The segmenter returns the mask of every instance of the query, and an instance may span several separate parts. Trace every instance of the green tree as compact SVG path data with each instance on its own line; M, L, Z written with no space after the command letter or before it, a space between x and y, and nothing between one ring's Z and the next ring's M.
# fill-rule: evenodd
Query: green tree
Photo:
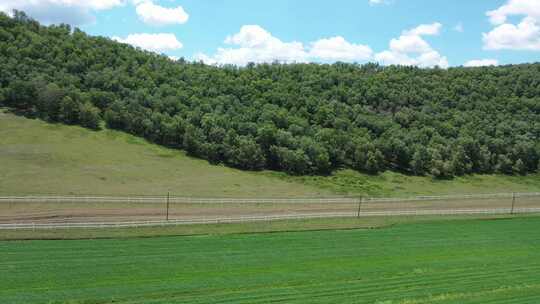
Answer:
M79 122L80 116L80 111L81 105L73 100L70 96L65 96L60 103L59 115L59 120L65 123L70 124L74 124Z
M81 103L79 109L79 121L81 125L87 128L94 129L96 130L100 128L99 123L101 119L99 109L88 103Z

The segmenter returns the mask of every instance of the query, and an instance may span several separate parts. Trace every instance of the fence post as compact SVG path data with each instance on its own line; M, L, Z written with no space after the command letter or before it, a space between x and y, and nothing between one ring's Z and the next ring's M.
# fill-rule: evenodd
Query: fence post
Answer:
M357 214L357 218L360 218L361 209L363 201L363 197L360 197L359 200Z
M509 214L513 215L514 213L515 206L516 196L515 192L513 193L512 194L512 202L511 213Z
M166 209L166 221L169 221L169 204L170 196L170 192L167 192L167 196Z

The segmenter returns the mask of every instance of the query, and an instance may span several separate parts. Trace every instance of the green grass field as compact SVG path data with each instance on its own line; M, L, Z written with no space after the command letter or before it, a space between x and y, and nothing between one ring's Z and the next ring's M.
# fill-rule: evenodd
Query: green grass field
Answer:
M367 229L171 237L57 241L0 241L0 271L2 278L1 303L101 303L374 303L379 304L456 303L540 303L540 218L536 217L489 220L453 220L405 223L378 229Z

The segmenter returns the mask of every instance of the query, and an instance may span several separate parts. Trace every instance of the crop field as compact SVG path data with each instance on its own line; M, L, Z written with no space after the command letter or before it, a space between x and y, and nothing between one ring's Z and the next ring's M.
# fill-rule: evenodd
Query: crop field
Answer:
M454 220L404 223L377 229L365 229L196 236L55 241L0 241L0 271L2 278L1 303L259 303L375 303L379 304L442 303L539 303L540 296L540 217L517 217L497 220Z

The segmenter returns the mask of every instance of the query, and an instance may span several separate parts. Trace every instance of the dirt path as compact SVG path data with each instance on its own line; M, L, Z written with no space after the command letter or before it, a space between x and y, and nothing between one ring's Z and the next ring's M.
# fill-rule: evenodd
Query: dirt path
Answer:
M378 202L318 203L203 203L174 203L169 205L169 220L187 221L194 220L201 221L219 219L231 219L269 217L297 217L306 215L320 217L336 215L357 215L359 210L361 215L386 215L431 214L477 213L507 213L511 211L512 205L512 200L496 198L488 199L438 200L407 201L403 202ZM0 224L12 224L16 223L27 224L82 223L162 221L166 219L167 210L166 204L150 203L105 203L63 202L59 203L51 202L44 203L28 202L0 202ZM540 197L521 197L515 201L514 208L524 210L533 210L540 207Z

